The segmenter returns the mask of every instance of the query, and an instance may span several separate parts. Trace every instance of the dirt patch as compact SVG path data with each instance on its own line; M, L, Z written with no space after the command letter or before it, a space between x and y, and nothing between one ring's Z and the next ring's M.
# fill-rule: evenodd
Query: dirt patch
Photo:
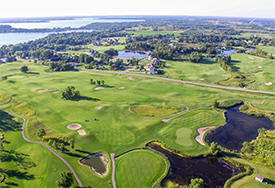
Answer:
M100 106L95 106L95 109L98 110L99 110L103 108L103 106L102 106L98 105Z
M125 89L126 88L122 86L117 89L123 90L121 89Z
M97 87L93 90L103 90L105 88L103 87Z
M86 135L86 131L83 129L77 131L79 135L83 136Z
M37 90L39 93L43 93L49 91L46 89L39 89Z
M267 86L271 86L272 84L272 82L268 82L264 84Z
M82 126L80 124L75 123L67 125L67 128L71 130L77 130L81 128Z
M131 77L126 78L129 80L135 80Z
M211 126L207 127L204 127L197 129L197 131L199 135L194 138L198 141L196 142L198 142L202 145L205 146L206 145L203 140L204 136L204 135L208 130L216 128L217 127Z

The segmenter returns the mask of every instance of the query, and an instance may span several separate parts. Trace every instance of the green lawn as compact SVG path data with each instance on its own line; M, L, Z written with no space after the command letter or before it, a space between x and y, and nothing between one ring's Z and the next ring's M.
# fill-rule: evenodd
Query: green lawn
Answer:
M210 106L215 99L222 100L232 98L252 102L265 99L274 100L275 97L265 95L241 93L241 92L194 86L151 79L133 77L134 80L129 80L127 75L117 75L90 71L68 72L45 72L47 67L24 61L0 65L0 77L8 75L8 80L0 80L0 96L1 109L8 109L24 116L28 119L26 134L31 140L38 140L36 133L39 128L44 128L48 135L75 136L75 150L72 150L73 156L57 152L72 165L85 186L100 187L111 187L111 172L106 177L101 178L95 174L88 167L78 164L81 158L87 156L86 152L92 153L103 152L108 155L112 153L120 154L135 148L144 147L147 142L157 140L176 150L189 155L198 155L208 152L208 146L201 146L194 139L197 133L196 128L210 126L219 126L224 124L222 113L211 110L200 110L191 112L168 123L162 123L162 119L171 117L170 113L155 117L134 113L129 110L131 106L136 105L160 106L167 104L177 109L180 105L185 104L191 109ZM55 185L59 172L66 168L63 164L44 149L24 142L19 136L12 136L10 140L17 140L14 149L22 151L26 148L27 153L29 153L38 166L27 171L40 178L28 182L36 182L46 188L43 177L47 179L47 185ZM206 68L199 68L200 65L184 63L179 66L185 67L194 77L198 73L197 79L206 74L210 75L209 81L211 82L224 76L215 73L223 72L216 64L203 64ZM66 101L61 98L61 91L69 85L75 86L85 98L78 101ZM81 136L75 131L70 130L65 127L71 123L80 123L88 135ZM98 80L105 80L105 83L111 86L101 90L94 90L96 86L90 84L90 78ZM274 109L274 104L271 100L263 105L259 104L262 110ZM25 74L20 71L20 67L27 64L31 73ZM51 174L46 171L46 166L50 170L57 168L56 172ZM39 166L39 158L43 158L42 167ZM18 182L22 180L14 178L11 180ZM94 109L100 105L103 109ZM197 67L193 71L192 67Z
M231 187L234 188L271 188L275 186L270 184L261 183L255 180L255 176L256 174L260 174L264 176L266 178L273 181L274 183L274 179L275 175L274 169L266 167L259 165L257 165L246 160L234 158L236 159L233 159L239 162L250 165L254 170L254 172L253 174L249 176L245 176L245 177L233 183Z
M275 60L272 60L259 57L246 54L234 54L230 57L235 61L234 65L238 68L240 72L247 73L251 75L256 81L256 82L252 84L247 87L249 89L254 89L261 90L274 91L275 89L275 84L274 79L275 81L275 76L274 71L275 73L275 68L274 63L275 65ZM270 87L264 84L269 82L273 83Z
M209 62L204 64L202 63L183 62L175 61L165 61L167 66L164 68L165 74L162 76L176 79L192 81L204 83L214 83L218 81L226 78L229 77L220 67L219 65L214 62L216 61L210 61L209 59Z
M123 188L136 187L150 188L155 184L159 182L167 173L169 164L164 157L159 154L149 150L136 150L123 155L116 160L116 179L117 187Z

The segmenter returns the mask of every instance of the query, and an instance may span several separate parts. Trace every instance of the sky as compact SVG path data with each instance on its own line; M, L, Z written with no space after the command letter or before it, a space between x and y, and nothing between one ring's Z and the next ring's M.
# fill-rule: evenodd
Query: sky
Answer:
M108 15L183 15L206 16L246 17L261 18L275 18L275 0L1 0L0 5L1 9L0 14L0 18L17 17L41 17L64 16L85 16Z

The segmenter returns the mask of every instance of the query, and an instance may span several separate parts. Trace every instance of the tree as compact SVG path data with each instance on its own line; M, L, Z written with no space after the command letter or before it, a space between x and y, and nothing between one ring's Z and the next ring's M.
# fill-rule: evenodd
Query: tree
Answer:
M219 106L219 104L217 100L215 99L213 103L213 107L216 108L220 107Z
M210 146L209 150L212 155L216 155L221 151L220 148L216 142L212 142Z
M118 55L118 51L112 48L111 49L104 51L104 55L105 54L109 56L117 56Z
M199 178L194 178L196 179L191 179L189 186L191 188L203 188L204 187L204 183L203 179Z
M76 89L74 86L68 86L62 93L62 98L66 100L71 100L76 99L80 97L80 92L77 90Z
M59 175L61 176L57 181L57 183L56 181L58 187L68 188L72 186L73 182L73 174L70 172L63 172Z
M242 149L240 150L244 153L252 153L254 148L253 149L253 145L249 142L244 142L243 145Z
M265 131L267 131L263 128L259 128L261 129L258 129L258 132L259 136L264 138L265 136L266 138L266 134Z
M192 62L196 63L200 63L202 61L203 57L200 53L196 52L192 52L189 56L189 60Z
M22 66L20 70L21 70L21 72L25 73L29 70L27 66Z
M46 135L46 134L45 130L41 128L41 129L38 130L37 135L37 136L41 138Z

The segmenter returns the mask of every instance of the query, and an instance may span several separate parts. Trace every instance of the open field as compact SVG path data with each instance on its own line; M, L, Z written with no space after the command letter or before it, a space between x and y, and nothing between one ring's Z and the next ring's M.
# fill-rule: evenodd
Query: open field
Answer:
M197 128L209 126L219 126L224 124L223 114L214 110L197 110L186 114L168 123L161 122L164 117L155 117L134 113L129 110L131 105L146 105L153 106L165 104L175 105L185 104L191 109L211 106L215 99L222 100L233 98L251 102L258 101L265 99L271 100L266 103L257 105L264 110L272 109L274 97L266 95L248 93L187 85L159 80L136 77L132 80L128 80L126 75L116 75L98 72L81 71L77 72L45 72L46 67L23 61L13 63L0 65L0 76L8 76L8 80L0 80L1 87L0 92L4 94L0 96L1 109L8 109L25 117L28 121L25 134L32 140L40 140L36 135L39 128L44 128L48 135L62 135L75 138L75 150L70 150L72 154L58 153L69 162L76 172L85 186L100 187L111 187L111 172L105 178L100 178L87 167L79 164L80 159L90 153L102 152L106 154L113 153L117 155L134 148L142 147L151 140L158 140L185 154L192 155L198 155L208 152L208 146L201 146L194 138L197 134ZM35 179L25 183L36 182L46 186L40 182L51 182L46 185L54 185L59 172L67 168L42 147L25 143L20 137L19 133L9 133L10 139L14 141L12 148L22 152L27 150L37 165L31 173L35 174ZM82 99L75 101L66 101L61 98L61 92L57 94L50 91L55 90L61 91L71 85L75 86L80 92ZM94 90L95 86L90 85L90 78L106 81L104 82L111 86L102 90ZM78 135L76 131L69 130L66 126L72 123L77 123L82 125L81 129L85 130L87 134L83 136ZM32 73L22 73L19 68L23 65L27 65ZM45 155L49 155L41 164L37 162ZM163 169L157 168L153 173L162 174ZM54 173L50 174L46 171L47 164L51 164L48 168ZM164 113L166 118L170 118L170 114ZM150 185L157 179L150 179ZM214 72L211 81L215 80ZM14 177L13 181L20 181ZM149 154L148 160L153 157ZM119 87L125 87L122 91ZM100 110L95 108L101 106ZM120 176L115 178L126 178ZM42 88L44 92L39 92ZM37 152L29 152L34 150ZM52 170L56 167L56 171Z
M116 180L117 186L122 188L135 187L141 187L148 188L153 187L156 183L160 183L160 180L167 174L168 170L169 164L164 157L157 153L149 150L135 150L137 151L132 151L123 155L116 159Z
M164 68L165 74L162 76L166 77L183 80L194 81L204 83L214 83L227 77L230 77L219 67L220 66L214 62L216 61L206 60L208 61L204 64L187 62L171 61L165 61L167 66Z
M141 35L145 36L158 35L169 35L174 34L175 36L179 36L181 32L184 32L182 31L160 31L144 30L138 30L136 31L132 31L126 32L132 34L133 34L137 36L141 36Z

